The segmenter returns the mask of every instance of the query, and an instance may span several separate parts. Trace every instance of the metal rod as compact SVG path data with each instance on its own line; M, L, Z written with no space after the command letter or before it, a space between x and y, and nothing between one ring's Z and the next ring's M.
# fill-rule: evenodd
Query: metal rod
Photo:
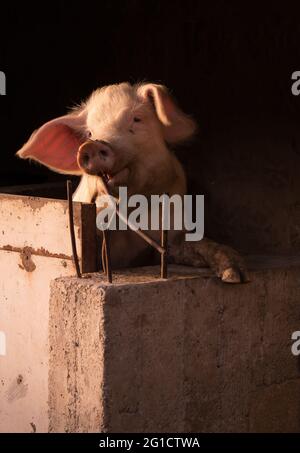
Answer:
M81 274L79 262L77 253L75 237L74 225L73 208L72 193L73 195L72 185L72 181L68 179L67 184L67 191L69 218L69 225L71 241L73 261L76 269L77 277L81 279Z
M120 219L133 231L140 237L159 252L159 253L163 253L164 249L154 240L140 229L136 230L131 224L126 217L123 216L120 212L118 206L116 206L116 212ZM104 175L102 177L103 184L107 195L111 195L109 191L106 179Z
M166 204L165 198L163 198L162 208L161 225L161 247L163 248L163 252L161 252L161 278L166 279L167 279L168 275L168 231L165 227L164 222L165 224Z
M111 265L110 254L109 231L107 230L103 230L104 253L105 262L105 266L104 266L108 282L111 283L112 283L112 274Z
M104 239L104 235L103 234L102 241L101 255L102 265L103 273L107 274L106 263L106 244Z
M164 253L164 249L153 239L141 230L139 229L135 229L131 224L119 211L118 207L116 207L116 210L117 214L121 220L125 222L129 228L133 231L140 237L150 245L154 248L160 253Z
M167 254L168 244L168 231L164 227L164 221L166 210L166 202L163 197L162 215L161 222L161 246L153 239L141 230L136 228L129 222L127 218L122 215L119 210L118 204L116 204L116 213L121 220L133 231L140 237L159 252L161 257L161 278L167 279L168 273L168 269L167 262L168 258ZM103 229L102 259L102 264L103 270L106 274L109 283L112 283L112 275L110 259L110 255L109 232ZM111 195L107 183L106 175L102 175L102 180L105 191L107 195Z

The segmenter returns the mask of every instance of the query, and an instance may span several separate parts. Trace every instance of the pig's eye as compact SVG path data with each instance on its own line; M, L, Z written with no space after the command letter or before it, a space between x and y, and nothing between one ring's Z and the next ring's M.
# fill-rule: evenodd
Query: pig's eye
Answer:
M92 134L91 131L87 131L87 137L90 138L91 138Z
M133 118L134 122L141 122L141 118L137 117L135 117Z

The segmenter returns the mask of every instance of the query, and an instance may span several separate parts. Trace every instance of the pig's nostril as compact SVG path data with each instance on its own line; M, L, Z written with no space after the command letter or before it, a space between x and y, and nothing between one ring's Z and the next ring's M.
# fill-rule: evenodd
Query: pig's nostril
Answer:
M88 154L84 154L82 157L82 165L85 167L87 167L89 163L89 156Z
M105 159L106 158L108 157L108 152L106 150L102 149L100 150L99 151L100 157Z

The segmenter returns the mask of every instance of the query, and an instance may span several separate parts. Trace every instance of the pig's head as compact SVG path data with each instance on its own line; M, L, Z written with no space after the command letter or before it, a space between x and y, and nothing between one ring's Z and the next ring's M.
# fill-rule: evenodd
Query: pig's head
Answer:
M85 174L96 175L106 175L109 186L113 192L119 186L128 186L128 193L156 193L174 178L171 153L167 145L176 144L190 138L194 134L196 127L195 122L178 108L164 86L151 83L131 85L128 82L104 87L95 91L82 105L64 116L52 120L33 133L28 142L17 153L19 157L33 159L60 173L79 175Z

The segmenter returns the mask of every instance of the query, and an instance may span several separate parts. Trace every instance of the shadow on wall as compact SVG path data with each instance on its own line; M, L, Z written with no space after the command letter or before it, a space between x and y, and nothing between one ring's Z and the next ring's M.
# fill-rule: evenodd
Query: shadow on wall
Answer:
M211 237L232 245L245 253L297 253L300 249L300 130L294 123L266 124L245 124L236 126L233 120L226 130L212 131L201 138L193 146L191 153L186 152L184 159L190 183L191 193L205 193L205 232Z

